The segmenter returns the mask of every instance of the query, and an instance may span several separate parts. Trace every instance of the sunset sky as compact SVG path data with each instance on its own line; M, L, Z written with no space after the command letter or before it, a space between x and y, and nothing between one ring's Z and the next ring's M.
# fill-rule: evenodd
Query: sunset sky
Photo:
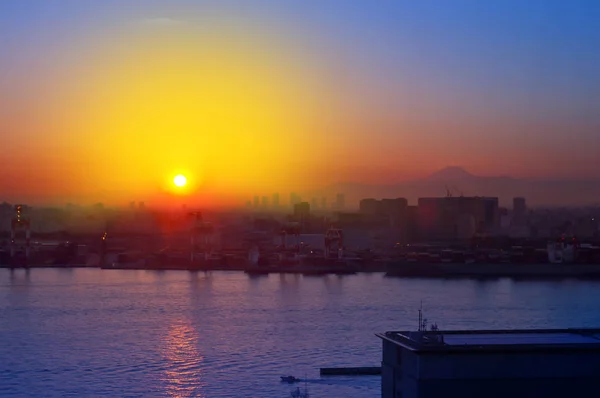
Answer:
M381 184L421 177L449 165L460 165L475 174L538 178L600 178L600 2L594 0L314 1L169 1L99 0L81 1L1 0L0 7L0 200L71 200L115 202L191 196L219 202L257 193L313 188L344 180ZM176 188L171 180L180 173L189 181L185 188Z

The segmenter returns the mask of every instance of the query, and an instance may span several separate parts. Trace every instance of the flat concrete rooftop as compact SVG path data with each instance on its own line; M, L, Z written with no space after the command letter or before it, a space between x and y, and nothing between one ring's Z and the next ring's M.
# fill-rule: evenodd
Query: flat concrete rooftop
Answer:
M377 334L378 337L413 351L473 351L485 349L498 350L517 350L540 349L548 350L571 349L600 349L600 329L527 329L525 330L509 330L429 331L423 332L395 331Z

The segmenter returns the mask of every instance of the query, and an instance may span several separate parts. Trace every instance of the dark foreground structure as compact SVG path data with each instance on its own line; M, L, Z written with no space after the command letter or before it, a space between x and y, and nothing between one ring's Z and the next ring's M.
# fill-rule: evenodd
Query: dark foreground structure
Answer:
M553 330L516 330L388 332L376 335L383 340L382 382L382 398L485 397L558 397L600 397L600 329L557 329Z

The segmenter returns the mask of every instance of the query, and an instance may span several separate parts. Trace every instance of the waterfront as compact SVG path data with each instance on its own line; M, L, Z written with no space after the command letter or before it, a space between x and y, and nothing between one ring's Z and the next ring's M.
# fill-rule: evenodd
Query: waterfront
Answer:
M0 269L0 378L0 396L114 396L287 397L292 387L278 382L279 376L289 374L310 379L308 387L314 397L344 396L359 397L379 396L379 377L346 377L318 378L318 368L337 366L377 366L380 362L380 341L373 334L384 330L412 329L417 327L417 310L422 299L426 317L443 329L559 327L600 327L600 283L568 280L538 282L503 279L491 281L386 278L381 274L309 277L276 274L252 278L241 272L129 271L90 269Z

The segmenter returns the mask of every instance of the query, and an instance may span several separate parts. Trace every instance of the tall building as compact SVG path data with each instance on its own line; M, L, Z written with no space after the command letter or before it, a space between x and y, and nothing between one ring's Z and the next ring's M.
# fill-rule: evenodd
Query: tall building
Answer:
M259 196L255 195L257 196L254 196L253 201L253 206L255 209L259 209L258 208L260 204L260 200Z
M408 203L407 199L403 198L397 198L393 199L381 199L381 213L386 216L391 217L396 217L405 214Z
M272 196L272 207L275 209L279 208L280 204L280 200L279 193L274 193Z
M388 219L397 219L404 216L407 212L408 202L406 198L386 199L377 200L372 198L365 199L362 199L359 203L359 209L360 213L366 216L376 216Z
M377 245L392 245L396 242L405 241L409 236L408 201L404 198L388 199L377 200L372 198L366 198L359 201L359 211L362 227L375 228L374 233L379 235ZM413 233L410 236L413 237L417 235Z
M442 197L438 198L418 198L418 213L419 233L422 238L429 239L469 239L477 233L494 233L499 224L498 198L484 197Z
M522 197L515 197L513 200L513 225L524 225L527 217L527 210L526 199Z
M479 197L482 203L484 208L484 216L482 222L482 226L484 230L491 231L495 231L497 227L499 227L500 214L499 205L499 199L496 197Z
M513 198L513 211L516 213L521 213L521 214L525 213L527 209L526 200L524 197L517 197Z
M380 213L381 203L381 202L373 198L368 198L360 200L359 205L359 211L361 214L368 215L376 215Z
M327 208L327 199L326 197L322 197L321 200L321 208L322 210L326 210Z
M419 331L398 331L376 334L382 340L381 397L386 398L489 397L496 398L548 397L555 398L573 395L596 398L600 374L600 329L503 330L467 331L439 331L435 326L432 331L420 326Z
M307 202L301 202L294 205L294 219L301 224L303 228L305 227L307 222L309 221L310 215L310 204Z

